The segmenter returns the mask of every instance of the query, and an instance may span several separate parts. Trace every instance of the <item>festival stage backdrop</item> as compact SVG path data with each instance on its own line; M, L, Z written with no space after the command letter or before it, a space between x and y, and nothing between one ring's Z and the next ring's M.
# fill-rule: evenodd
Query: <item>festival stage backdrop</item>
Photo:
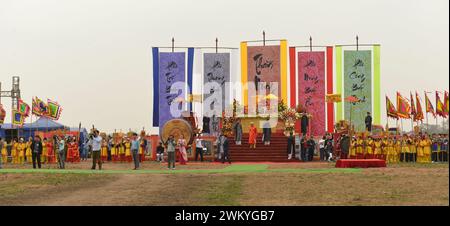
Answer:
M288 104L287 93L287 40L281 40L280 45L264 46L247 46L246 42L241 42L241 79L243 86L243 97L244 105L248 106L249 99L254 97L248 95L248 87L245 86L246 83L253 83L257 87L262 83L267 82L270 86L270 82L278 82L278 90L275 94L279 99L283 99L284 103ZM273 87L273 91L277 88Z
M221 96L222 106L222 112L230 104L229 95L226 91L225 83L230 82L230 53L204 53L204 84L210 82L216 82L220 85L221 89ZM203 93L203 98L204 100L219 90L205 90ZM208 105L209 106L203 105L203 111L205 115L211 117L212 115L207 114L211 112L212 106ZM218 112L217 116L219 117L221 116L221 112ZM213 102L211 105L215 104Z
M172 85L176 82L185 82L185 52L160 52L159 55L159 99L158 101L159 105L157 109L159 113L159 120L158 118L159 127L162 128L165 122L175 117L173 117L170 111L170 106L173 104L183 104L174 101L181 93L185 93L184 86L182 91L178 91L178 93L171 93ZM182 96L183 100L186 97Z
M299 103L306 109L308 113L312 115L311 126L311 134L315 136L323 135L325 132L325 52L298 52L298 90L299 88L298 97Z
M367 112L372 112L372 72L371 51L367 50L351 51L344 51L344 99L352 95L360 100L352 104L347 102L344 104L345 118L346 120L350 120L350 113L352 123L355 127L355 131L365 131L365 126L364 122Z

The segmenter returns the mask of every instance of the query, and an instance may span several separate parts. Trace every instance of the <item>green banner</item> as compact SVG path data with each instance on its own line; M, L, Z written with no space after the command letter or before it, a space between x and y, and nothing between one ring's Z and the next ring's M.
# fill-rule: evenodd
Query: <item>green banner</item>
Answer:
M365 131L365 118L368 112L372 113L372 71L371 50L365 50L363 51L344 51L344 98L351 96L358 98L357 102L344 102L345 119L351 121L354 126L356 131Z

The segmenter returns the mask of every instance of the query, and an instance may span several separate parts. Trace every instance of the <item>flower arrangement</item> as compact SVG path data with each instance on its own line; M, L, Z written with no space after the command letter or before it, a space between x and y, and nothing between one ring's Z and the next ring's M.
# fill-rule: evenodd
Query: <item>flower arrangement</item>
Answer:
M284 104L281 102L278 109L283 111L279 111L279 118L283 121L284 121L285 130L285 134L287 135L292 131L294 131L295 127L295 122L299 119L301 118L301 113L297 111L297 108L289 108L285 106L280 107L281 104Z

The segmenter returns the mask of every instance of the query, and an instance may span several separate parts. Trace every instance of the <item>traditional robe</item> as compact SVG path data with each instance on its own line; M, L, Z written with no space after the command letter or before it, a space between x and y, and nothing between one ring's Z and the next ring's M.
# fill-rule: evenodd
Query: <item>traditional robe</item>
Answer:
M249 131L249 144L256 144L257 134L257 130L255 126L250 126Z

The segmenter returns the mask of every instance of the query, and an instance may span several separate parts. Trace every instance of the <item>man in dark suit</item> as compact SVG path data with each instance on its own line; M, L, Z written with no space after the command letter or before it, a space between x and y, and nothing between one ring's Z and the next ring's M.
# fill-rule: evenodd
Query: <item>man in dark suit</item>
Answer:
M367 112L367 117L366 115L365 122L366 130L370 132L371 132L372 126L372 118L370 112Z
M291 159L294 154L295 157L295 140L293 134L293 132L291 131L287 141L287 149L288 159Z
M301 117L301 132L304 137L306 135L309 123L309 119L307 115L306 111L304 111Z
M313 161L314 153L316 147L316 143L313 137L314 136L310 136L310 139L307 141L308 153L307 152L308 158L307 156L308 161Z
M226 162L225 161L225 157L228 161L230 165L231 163L231 161L229 155L229 141L226 135L223 135L223 144L222 142L223 150L222 163Z
M33 168L36 169L36 160L37 162L39 170L41 167L41 159L42 149L43 149L41 140L39 136L37 135L36 135L31 145L32 155Z

